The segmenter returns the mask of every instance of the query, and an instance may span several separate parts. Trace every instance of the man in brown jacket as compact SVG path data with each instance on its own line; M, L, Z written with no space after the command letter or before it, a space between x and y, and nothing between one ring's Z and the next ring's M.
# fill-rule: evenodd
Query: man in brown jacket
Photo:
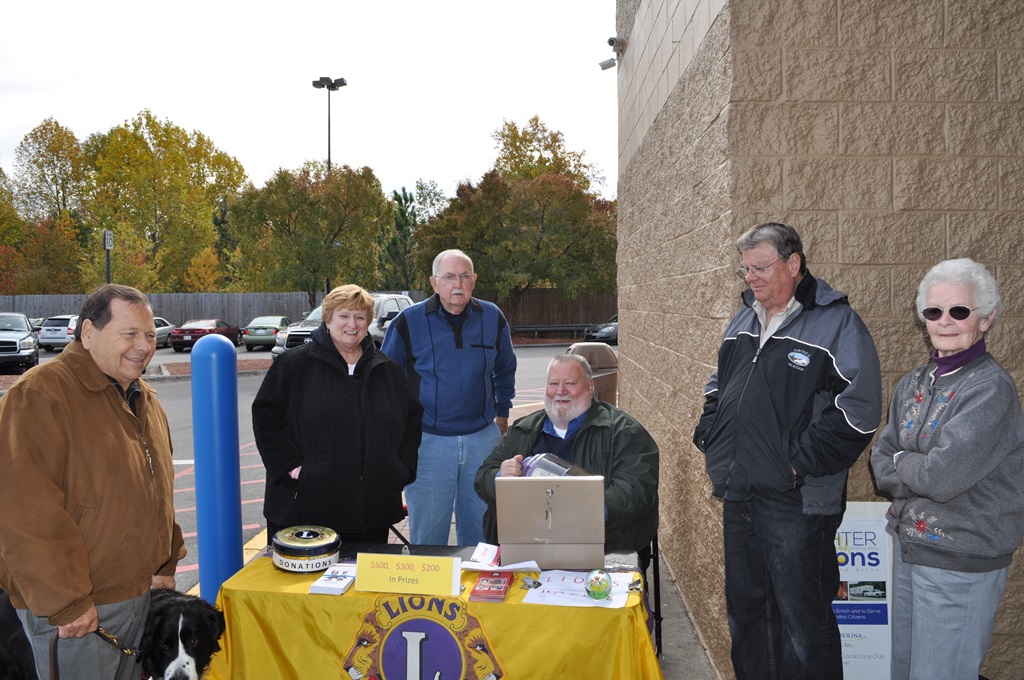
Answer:
M168 422L152 388L140 379L155 351L155 328L149 300L133 287L107 284L94 291L83 304L73 342L54 360L26 373L0 401L0 469L5 473L0 488L0 587L8 593L32 645L40 677L49 677L48 643L54 629L58 630L60 672L63 679L138 678L138 665L92 632L101 626L127 646L138 646L152 588L175 588L175 567L185 553L181 531L174 516L172 449Z

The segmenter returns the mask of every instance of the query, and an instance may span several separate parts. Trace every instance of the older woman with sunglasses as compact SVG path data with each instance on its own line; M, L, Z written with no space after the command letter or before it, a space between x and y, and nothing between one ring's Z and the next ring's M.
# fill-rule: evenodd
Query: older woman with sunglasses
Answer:
M894 390L887 425L872 450L871 463L879 490L894 498L888 513L889 526L896 539L892 617L892 678L976 678L990 640L997 608L1003 593L1012 557L1024 534L1024 419L1013 379L987 350L985 336L1002 308L995 278L983 265L967 258L940 262L927 273L918 288L917 309L932 344L931 361L906 375Z

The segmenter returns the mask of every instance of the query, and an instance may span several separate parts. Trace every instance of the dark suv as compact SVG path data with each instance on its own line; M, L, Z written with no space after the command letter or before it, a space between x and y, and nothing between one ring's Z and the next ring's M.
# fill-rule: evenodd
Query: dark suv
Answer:
M391 320L397 316L400 311L414 303L408 295L387 293L371 293L375 301L373 318L369 326L369 332L376 347L380 349L387 327ZM278 334L276 344L272 350L272 356L275 357L286 351L311 341L311 333L322 321L322 305L318 305L304 320L292 324L285 330Z

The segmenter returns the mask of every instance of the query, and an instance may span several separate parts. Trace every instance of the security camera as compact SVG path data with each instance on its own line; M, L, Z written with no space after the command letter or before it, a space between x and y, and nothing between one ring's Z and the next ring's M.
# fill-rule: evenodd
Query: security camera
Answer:
M616 37L609 37L607 41L608 45L614 49L616 47L617 41Z
M599 66L600 66L602 70L606 70L616 66L616 58L611 58L606 60L599 62Z
M616 37L608 38L607 43L612 49L616 54L621 54L625 47L625 40L621 38Z

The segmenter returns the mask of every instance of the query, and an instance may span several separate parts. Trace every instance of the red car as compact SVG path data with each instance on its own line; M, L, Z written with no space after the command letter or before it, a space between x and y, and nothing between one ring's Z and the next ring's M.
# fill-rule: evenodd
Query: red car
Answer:
M202 320L192 320L188 321L180 327L173 330L170 335L170 342L175 352L181 352L186 348L191 348L201 338L209 334L217 334L224 335L237 347L241 342L241 333L239 327L231 325L220 319L204 319Z

